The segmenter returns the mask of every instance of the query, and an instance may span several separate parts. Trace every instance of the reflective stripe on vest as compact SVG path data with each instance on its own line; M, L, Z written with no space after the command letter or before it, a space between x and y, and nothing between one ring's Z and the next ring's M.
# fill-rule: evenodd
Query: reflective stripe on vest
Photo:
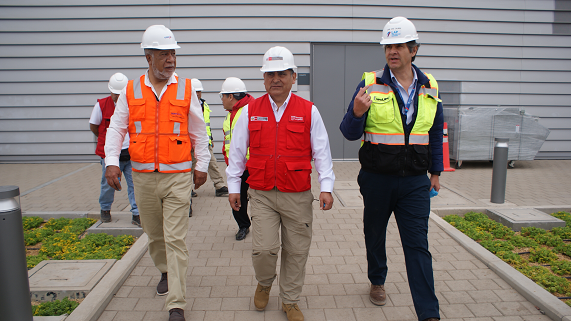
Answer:
M364 73L363 78L366 86L370 85L368 92L371 96L373 103L369 110L365 126L364 140L373 144L402 145L406 144L406 139L402 122L400 107L398 106L395 94L390 86L376 83L376 74L384 72L381 70L372 72ZM431 88L427 88L423 86L418 90L418 103L416 107L417 113L415 122L408 139L408 144L427 145L429 142L428 130L432 127L437 106L437 104L442 101L438 98L438 85L434 78L429 74L425 74L429 79Z
M142 126L141 121L135 121L134 124L136 128L136 132L137 134L141 133L142 129Z
M161 172L176 171L181 171L191 169L192 165L192 162L182 162L184 163L170 164L159 164L159 171ZM131 161L132 168L139 171L153 171L154 169L154 163L143 163Z

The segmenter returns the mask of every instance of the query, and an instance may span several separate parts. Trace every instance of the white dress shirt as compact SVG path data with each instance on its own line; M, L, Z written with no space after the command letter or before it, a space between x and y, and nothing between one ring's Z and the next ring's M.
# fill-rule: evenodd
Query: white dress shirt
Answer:
M89 123L95 125L99 126L101 123L103 119L102 118L102 113L99 102L96 102L90 118ZM123 149L128 149L130 141L129 140L129 135L127 132L123 141L122 148Z
M413 74L413 81L406 91L404 88L396 78L390 69L389 69L392 81L396 84L404 104L408 102L410 95L414 89L416 89L417 82L418 80L416 72L414 68L412 68ZM407 112L404 107L401 112L407 116L406 125L410 124L415 110L414 105L414 99L413 97Z
M119 157L123 140L128 130L129 118L129 113L126 95L127 86L122 91L118 99L114 113L111 119L110 125L107 131L105 147L105 162L106 166L114 165L119 167ZM196 159L197 159L196 170L207 173L209 162L211 157L208 148L208 137L200 103L196 95L194 88L192 88L191 99L188 118L188 131L193 146ZM151 88L154 94L160 99L170 85L177 83L175 75L171 76L159 96L156 92L149 79L148 70L145 72L144 85Z
M319 112L314 104L311 113L310 141L311 141L312 156L318 175L318 180L321 186L321 192L332 192L335 179L335 177L332 167L332 160L328 136L326 129ZM227 181L229 193L240 193L241 176L245 170L246 164L246 155L249 147L248 112L248 104L242 108L242 113L237 122L233 131L232 141L230 147L229 165L226 170ZM276 104L269 95L268 95L277 123L282 117L291 97L291 90L283 105L278 109Z

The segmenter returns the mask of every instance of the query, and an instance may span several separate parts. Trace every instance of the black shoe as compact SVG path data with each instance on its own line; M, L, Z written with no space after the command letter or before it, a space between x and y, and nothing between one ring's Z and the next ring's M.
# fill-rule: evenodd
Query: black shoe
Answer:
M192 209L192 205L191 203L189 210L189 217L192 217L193 210Z
M185 311L179 308L174 308L169 310L169 321L185 321L184 312Z
M131 223L134 225L135 225L140 228L141 226L142 228L141 224L140 217L139 215L134 215L133 214Z
M249 232L249 228L240 228L238 232L236 234L236 240L242 240L246 238L246 236Z
M100 218L101 222L105 223L110 222L111 222L111 217L110 210L104 211L106 210L101 210L101 214Z
M216 196L219 197L223 196L228 195L228 190L226 186L225 186L221 187L222 188L216 190L215 193Z
M198 195L193 189L191 192L191 197L197 197Z
M168 294L168 280L167 273L162 273L161 279L158 284L157 287L157 295L162 296Z

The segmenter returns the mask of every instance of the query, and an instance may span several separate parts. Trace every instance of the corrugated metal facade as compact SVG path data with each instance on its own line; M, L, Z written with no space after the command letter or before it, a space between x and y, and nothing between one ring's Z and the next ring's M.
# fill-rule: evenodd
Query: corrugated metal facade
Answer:
M403 15L412 20L418 29L421 43L417 65L441 81L449 81L458 100L452 104L480 106L523 106L528 113L541 117L540 122L552 131L537 158L571 158L571 37L569 1L487 1L434 0L430 1L320 1L268 3L249 1L212 1L194 4L183 1L123 0L82 1L70 0L3 0L0 7L0 161L57 161L94 160L94 136L89 130L88 120L96 99L108 96L107 81L114 72L123 72L131 79L143 73L147 65L139 45L144 30L151 24L163 24L172 29L181 47L177 52L177 73L183 77L202 79L205 89L203 96L214 110L212 120L216 151L220 151L222 136L221 127L225 114L217 94L224 79L230 76L241 77L255 98L263 94L260 68L263 53L273 45L284 45L294 53L299 73L310 73L311 43L378 43L384 25L392 16ZM295 87L300 96L310 98L310 86Z

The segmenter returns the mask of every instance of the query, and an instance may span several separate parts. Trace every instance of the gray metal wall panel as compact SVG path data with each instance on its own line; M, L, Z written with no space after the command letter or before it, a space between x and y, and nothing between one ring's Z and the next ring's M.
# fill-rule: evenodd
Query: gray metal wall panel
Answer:
M414 20L423 44L419 52L418 65L444 83L454 81L459 89L445 94L463 105L500 105L522 106L530 113L543 118L539 121L553 131L538 157L571 157L571 103L570 82L571 76L571 38L565 15L564 1L527 0L521 1L502 1L486 0L467 2L452 0L436 0L420 5L417 0L359 1L341 0L335 2L320 0L279 3L232 0L217 0L190 3L182 0L104 0L100 1L48 0L27 0L25 6L18 0L4 0L0 7L0 161L7 160L4 151L10 150L10 159L60 159L53 154L61 153L79 159L92 157L93 136L88 129L88 119L96 99L108 96L106 82L113 72L123 72L131 79L144 72L146 64L139 46L143 29L152 24L164 24L171 28L182 47L178 52L177 71L180 76L201 78L205 87L203 95L212 108L213 135L218 144L222 140L221 125L226 114L219 101L218 92L224 79L230 75L243 78L251 94L257 98L264 93L260 68L262 54L273 45L285 45L295 54L299 72L311 72L311 42L378 44L384 23L393 16L404 15ZM300 86L300 95L309 98L310 86ZM88 146L70 151L68 145ZM336 125L328 131L339 131Z

